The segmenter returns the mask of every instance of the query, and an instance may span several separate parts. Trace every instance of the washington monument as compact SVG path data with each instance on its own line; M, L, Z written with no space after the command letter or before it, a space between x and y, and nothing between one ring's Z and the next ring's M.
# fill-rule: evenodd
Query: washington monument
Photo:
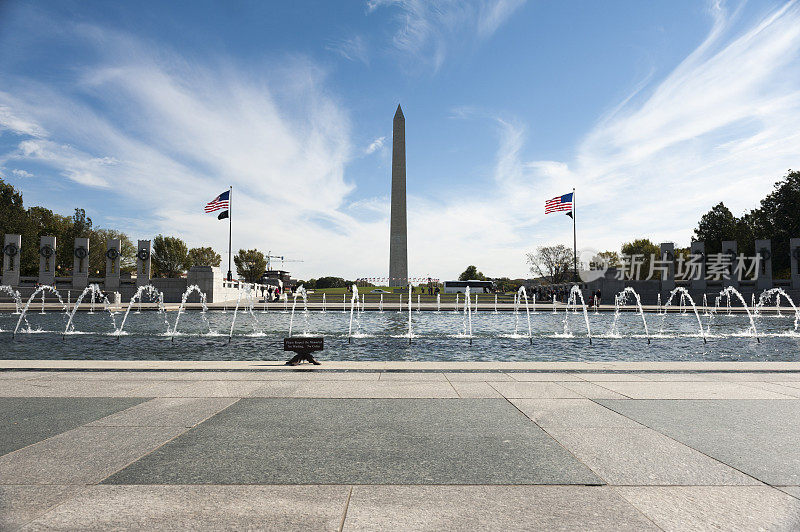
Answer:
M406 169L405 146L405 119L400 105L398 105L393 122L392 178L391 191L390 236L389 277L389 287L405 287L408 282L407 237L406 202Z

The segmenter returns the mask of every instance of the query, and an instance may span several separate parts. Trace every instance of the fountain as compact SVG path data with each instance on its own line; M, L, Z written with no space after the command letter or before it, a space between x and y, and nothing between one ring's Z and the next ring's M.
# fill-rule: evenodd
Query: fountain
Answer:
M553 314L557 314L556 305L556 296L557 295L553 294L552 302L553 310Z
M36 289L29 298L21 313L14 330L13 335L15 337L23 320L26 322L27 330L31 331L30 325L25 316L32 302L36 295L41 293L43 298L45 292L48 291L56 295L65 312L68 310L57 290L53 286L47 285L43 285Z
M797 332L800 321L800 309L798 309L790 296L781 288L779 287L763 291L760 296L756 307L755 308L755 314L760 316L760 311L772 296L774 295L776 299L776 306L778 306L779 299L782 295L787 300L789 304L793 309L795 314L794 325L794 331Z
M348 343L351 343L352 335L352 329L354 316L354 312L355 314L357 322L357 334L360 330L360 315L358 307L357 309L357 304L359 297L357 285L353 283L352 288L352 292L350 314L350 319L348 333Z
M686 298L691 306L698 323L699 329L699 333L703 339L703 343L707 343L706 334L703 328L701 320L694 301L686 288L682 287L677 287L671 291L668 299L664 307L659 332L659 334L663 334L664 322L667 313L667 309L671 304L675 294L680 293L682 302L684 298Z
M495 294L494 299L494 314L497 314L497 306L498 298L497 294Z
M189 295L196 291L199 295L202 306L201 314L207 328L208 334L212 334L213 332L206 313L207 311L207 307L206 303L207 297L205 293L196 285L192 285L183 293L171 336L171 341L174 341L174 337L177 333L178 325L186 304ZM130 310L130 303L128 308Z
M519 290L517 294L517 301L520 301L524 297L527 320L529 342L532 346L532 328L530 318L530 312L528 304L528 299L526 291L524 286L520 286ZM515 320L515 328L514 335L517 336L518 334L518 314Z
M343 294L343 299L342 312L343 314L346 313L346 294Z
M470 298L470 288L468 285L465 290L465 300L463 314L464 312L463 331L463 335L469 337L469 344L472 345L472 320Z
M5 292L9 294L14 300L15 304L15 310L14 314L19 314L22 308L22 304L21 297L19 292L14 290L11 286L7 285L2 285L0 288L0 292Z
M163 315L166 326L167 333L169 333L170 325L166 316L166 312L163 301L163 294L151 284L139 287L136 292L131 298L123 317L122 323L116 333L118 337L122 335L124 327L134 301L138 301L140 307L143 294L146 293L151 301L156 300L158 303L158 312ZM86 291L77 299L70 318L70 322L80 302ZM66 331L65 329L65 335L69 330L69 323ZM203 301L205 301L205 294L202 294ZM185 292L184 302L187 295ZM180 311L179 309L178 320L180 316ZM172 335L174 338L174 330ZM177 320L176 325L177 328Z
M381 292L380 296L379 305L379 312L383 313L383 295Z
M245 295L249 305L244 309L250 316L254 334L258 335L262 334L258 326L258 322L253 311L256 301L256 299L253 294L252 286L250 284L240 285L239 292L237 297L237 301L232 320L228 338L228 344L232 338L236 320L241 303L242 295ZM295 304L298 295L302 295L305 303L306 297L305 289L302 284L294 294ZM294 313L294 306L292 312L292 318Z
M459 295L460 295L457 291L456 295L453 312L458 312L459 300Z
M293 329L293 321L298 297L302 297L304 305L305 324L307 329L308 322L307 309L307 293L303 285L300 285L294 293L293 296L293 303L291 311L289 329L288 336L291 337ZM306 332L304 329L304 333Z
M587 331L587 336L589 340L589 344L592 345L592 340L591 331L587 309L580 287L577 285L573 285L570 291L567 303L567 308L565 309L564 322L564 334L568 336L571 335L568 323L568 310L571 303L573 308L577 308L577 298L580 297L582 310Z
M741 302L749 318L753 336L755 336L757 343L761 343L758 336L756 326L752 315L741 293L735 288L731 286L727 286L720 292L720 296L727 296L728 314L731 315L731 294L736 295Z
M409 283L408 288L408 333L409 345L411 344L411 340L413 335L412 332L412 314L411 295L412 287Z
M437 293L436 295L437 313L440 312L441 303L440 294L441 293Z
M85 288L76 300L71 312L69 314L68 321L62 336L74 332L74 328L72 325L74 317L82 301L87 294L91 294L91 308L93 308L96 294L100 294L106 302L108 301L100 289L99 285L95 284L91 284ZM114 334L118 334L118 332L114 316L110 312L110 315L114 329ZM93 310L91 310L88 314L93 314Z
M421 306L420 299L421 297L418 293L417 298L417 312L420 312L421 308Z
M326 311L326 293L323 293L322 298L322 312L325 313Z
M633 295L643 323L644 329L648 344L650 344L650 338L646 321L639 294L631 287L627 287L615 296L615 310L614 319L610 330L609 335L614 336L620 336L617 326L618 319L620 311L620 307L626 304L629 295Z

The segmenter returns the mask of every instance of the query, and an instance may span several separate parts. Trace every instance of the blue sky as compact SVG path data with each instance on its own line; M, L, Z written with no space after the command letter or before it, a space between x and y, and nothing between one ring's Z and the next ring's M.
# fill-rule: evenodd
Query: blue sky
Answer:
M98 225L124 230L135 240L161 233L181 235L190 245L211 245L221 253L227 248L227 225L203 214L202 205L232 184L234 188L234 248L252 247L306 260L292 266L297 276L386 276L388 267L388 203L392 117L399 102L406 115L410 275L452 278L471 263L490 275L526 276L525 253L545 244L572 243L572 226L567 216L542 214L545 200L577 188L579 248L618 249L621 242L641 237L687 245L700 214L722 200L738 214L753 206L789 168L796 168L800 149L800 5L781 1L564 2L509 0L441 1L403 0L256 2L30 2L0 1L0 174L23 192L27 205L42 204L66 215L80 205Z

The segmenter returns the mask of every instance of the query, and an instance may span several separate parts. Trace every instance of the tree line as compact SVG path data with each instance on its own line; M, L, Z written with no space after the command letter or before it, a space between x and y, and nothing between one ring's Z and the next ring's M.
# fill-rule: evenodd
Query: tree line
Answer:
M4 239L4 234L21 234L22 246L20 257L20 273L24 276L34 276L38 274L39 262L39 240L41 236L56 236L55 264L57 276L71 276L74 263L74 238L89 238L89 271L91 276L102 277L105 273L107 241L119 238L121 246L120 265L122 273L133 273L136 268L136 248L129 236L119 230L95 227L91 218L87 216L84 209L76 208L71 216L60 215L47 208L39 206L24 207L22 193L0 178L0 244ZM210 247L189 248L179 238L159 235L153 241L151 260L153 276L174 277L186 271L194 265L220 266L220 256Z
M800 172L789 170L786 176L775 183L772 191L760 201L759 206L737 217L721 202L702 215L696 226L692 240L705 242L705 255L721 253L723 241L737 241L737 253L750 257L756 256L755 239L771 239L773 272L774 278L790 278L791 259L789 246L791 238L800 238ZM572 281L573 250L565 245L541 246L526 256L531 272L549 282L554 284ZM621 266L622 256L643 255L642 272L650 271L650 256L660 256L660 246L646 238L639 238L623 244L619 252L611 250L597 253L611 267ZM690 257L690 246L675 248L675 256Z

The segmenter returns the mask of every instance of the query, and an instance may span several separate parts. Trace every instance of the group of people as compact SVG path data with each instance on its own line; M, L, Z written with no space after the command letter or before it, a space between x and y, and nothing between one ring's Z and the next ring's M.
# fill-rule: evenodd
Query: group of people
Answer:
M537 301L544 302L551 301L555 298L556 301L564 303L568 302L571 286L562 286L554 287L539 286L533 289L534 294L535 293ZM592 292L590 297L587 298L586 303L588 307L592 307L596 304L600 305L601 299L601 292L599 289Z
M282 291L280 286L261 286L261 295L263 299L274 302L280 300L281 295Z

